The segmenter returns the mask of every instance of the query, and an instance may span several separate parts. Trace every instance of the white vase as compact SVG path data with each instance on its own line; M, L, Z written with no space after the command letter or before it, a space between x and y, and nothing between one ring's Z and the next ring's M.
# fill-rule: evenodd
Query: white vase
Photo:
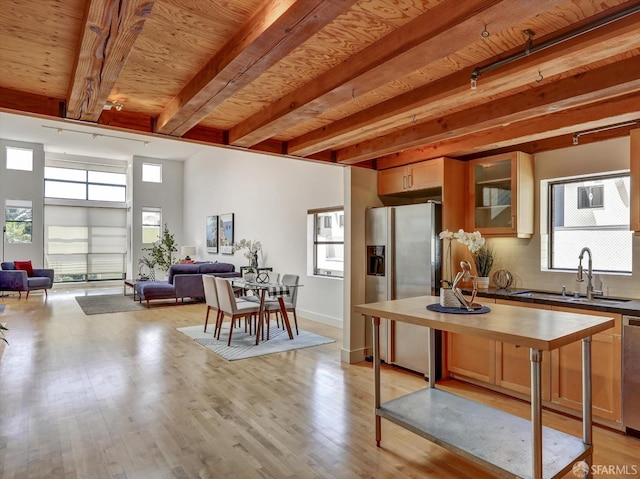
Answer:
M455 308L459 308L462 306L460 302L456 296L451 288L440 288L440 304L442 307Z
M489 288L490 278L487 276L483 277L477 277L476 280L478 289L487 289Z
M255 282L256 280L256 273L254 272L245 272L244 275L244 280L248 282Z

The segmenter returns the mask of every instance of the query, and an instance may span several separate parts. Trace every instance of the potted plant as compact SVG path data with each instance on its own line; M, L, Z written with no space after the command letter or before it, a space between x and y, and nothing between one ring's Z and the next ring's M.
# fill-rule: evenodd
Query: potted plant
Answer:
M160 239L154 243L151 247L146 248L142 248L142 250L148 252L150 258L144 258L139 261L147 260L147 265L153 263L153 267L157 266L162 271L167 272L172 264L174 263L173 253L177 252L177 244L172 233L171 234L166 223L165 222L162 234Z
M139 259L139 275L138 280L141 281L147 281L145 280L155 281L155 273L154 269L156 264L156 261L145 256Z
M473 258L477 274L477 283L479 288L488 288L489 284L489 274L493 265L495 253L492 247L487 244L485 238L482 237L480 232L476 231L472 233L466 232L461 229L456 233L452 233L452 237L462 244L466 245ZM447 236L448 232L446 230L440 234Z

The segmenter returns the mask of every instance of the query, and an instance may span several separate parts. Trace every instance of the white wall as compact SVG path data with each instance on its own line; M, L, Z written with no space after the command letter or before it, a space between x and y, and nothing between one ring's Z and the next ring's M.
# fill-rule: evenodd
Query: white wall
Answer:
M355 167L350 167L345 173L345 190L347 191L345 205L345 223L347 227L345 233L345 241L348 246L345 249L345 264L350 264L349 272L345 272L345 291L344 312L345 322L343 337L342 361L352 363L364 360L367 353L367 339L371 332L371 328L364 316L353 311L353 305L365 303L365 276L366 272L365 223L365 210L369 207L383 205L377 194L377 171Z
M275 272L300 274L301 288L298 295L298 312L302 317L342 327L343 311L343 280L317 277L307 274L307 210L316 208L342 206L344 202L343 166L300 161L255 153L213 147L185 161L184 178L184 244L197 246L196 260L231 262L238 268L248 264L241 250L234 255L207 253L205 245L206 216L235 213L235 239L259 240L262 244L263 256L259 258L260 266L273 267Z
M540 198L546 195L545 191L540 191L540 180L592 174L611 171L628 170L630 165L630 147L629 136L606 141L540 153L535 156L535 235L530 239L498 238L489 240L498 252L493 270L504 268L513 273L516 280L514 286L546 291L560 291L564 284L570 294L576 286L575 273L541 271L541 247L547 242L544 214L541 229ZM640 290L638 281L640 269L640 237L633 237L633 275L600 275L605 293L614 296L640 298ZM583 295L586 282L581 284ZM579 259L575 257L575 268Z
M0 139L0 192L1 222L4 227L5 220L5 200L27 200L32 202L33 211L32 242L23 244L4 243L3 259L7 261L22 260L31 260L34 267L40 268L44 267L44 240L43 217L44 202L43 198L44 190L44 148L42 144L21 142L5 139ZM33 171L6 170L6 146L33 150Z
M130 201L130 209L132 272L127 272L127 277L138 277L138 261L144 254L142 248L150 245L143 245L141 228L142 218L142 211L144 207L158 207L162 209L162 229L166 223L178 244L177 258L179 257L181 245L187 245L183 238L183 173L184 163L181 161L163 160L138 156L134 156L132 163L132 189L133 195ZM142 182L142 163L162 164L162 183L156 183Z

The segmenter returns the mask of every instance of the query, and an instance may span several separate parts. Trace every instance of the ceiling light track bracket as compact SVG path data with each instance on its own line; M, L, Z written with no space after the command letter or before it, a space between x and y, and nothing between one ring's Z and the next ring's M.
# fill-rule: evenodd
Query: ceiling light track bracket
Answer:
M610 125L574 133L572 139L573 145L578 145L580 136L597 133L614 129L640 124L640 119L624 122Z
M478 77L482 74L493 70L549 48L615 22L632 15L640 12L640 4L637 4L602 18L559 36L548 40L537 45L533 46L532 39L534 32L529 29L522 31L527 37L525 50L482 67L476 67L471 74L471 89L476 89Z

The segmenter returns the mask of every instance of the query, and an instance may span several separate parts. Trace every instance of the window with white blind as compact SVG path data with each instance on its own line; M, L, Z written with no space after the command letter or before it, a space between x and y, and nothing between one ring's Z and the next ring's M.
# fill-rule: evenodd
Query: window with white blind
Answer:
M120 279L124 278L127 244L126 208L109 208L74 206L45 205L45 259L47 267L55 269L55 282L90 281Z

